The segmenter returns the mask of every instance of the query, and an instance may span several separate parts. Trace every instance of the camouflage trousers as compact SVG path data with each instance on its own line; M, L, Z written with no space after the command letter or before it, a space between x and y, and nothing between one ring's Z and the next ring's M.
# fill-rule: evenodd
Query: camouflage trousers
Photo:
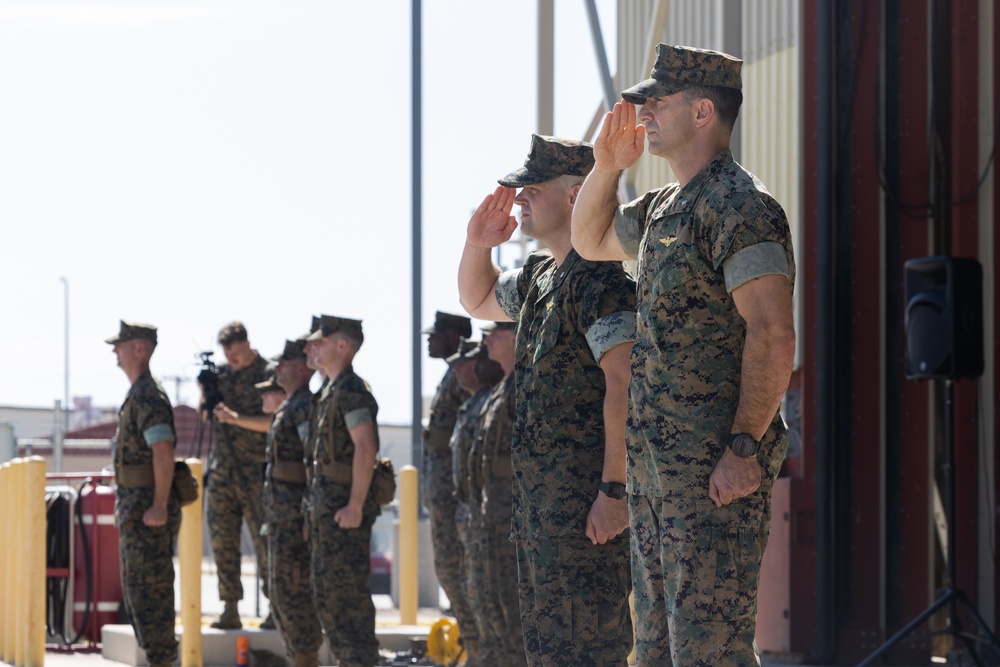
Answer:
M530 541L517 541L517 551L523 633L528 662L531 667L624 667L633 642L632 627L628 598L631 589L628 533L625 533L603 545L593 545L585 535Z
M463 546L459 538L456 517L457 501L452 497L429 499L429 511L435 570L440 584L450 601L452 612L459 625L461 636L473 639L478 637L475 621L466 592L465 559Z
M632 572L635 597L637 666L642 667L686 666L741 667L760 664L755 642L757 595L760 567L770 529L770 497L759 493L719 508L708 498L629 496L632 549Z
M303 519L268 524L268 572L271 609L289 655L316 651L322 643L322 630L313 600L310 579L310 555L309 544L303 540Z
M379 661L378 642L375 633L375 610L370 591L370 551L371 531L375 517L365 515L359 528L347 530L339 528L330 513L310 520L309 540L312 562L311 581L317 614L327 637L330 649L335 654L339 667L371 667Z
M487 564L486 559L486 535L478 514L478 506L474 506L474 514L469 514L464 525L459 531L459 537L463 540L465 564L466 582L465 588L475 621L479 638L479 654L480 664L484 666L499 664L503 642L494 630L494 625L490 620L486 594L488 590L486 583ZM460 627L460 633L464 635L465 629ZM459 509L458 516L463 513Z
M172 500L169 505L167 525L160 527L148 527L143 522L143 515L148 506L138 506L119 518L119 554L124 603L134 629L138 645L145 650L149 664L173 662L177 657L177 644L175 632L174 579L173 555L181 519L181 512L178 503Z
M518 590L518 576L516 546L509 538L510 532L509 521L504 523L488 525L486 532L486 574L485 579L486 597L489 620L493 625L493 632L501 639L501 652L497 664L503 667L523 667L527 665L522 629Z
M207 518L211 546L218 576L220 600L235 601L243 599L244 593L240 577L241 571L241 559L240 538L242 521L246 521L253 543L264 595L268 595L267 580L267 546L260 534L260 526L257 522L262 516L263 470L258 466L245 466L246 486L242 481L214 472L209 476L207 499ZM256 504L253 511L248 502Z

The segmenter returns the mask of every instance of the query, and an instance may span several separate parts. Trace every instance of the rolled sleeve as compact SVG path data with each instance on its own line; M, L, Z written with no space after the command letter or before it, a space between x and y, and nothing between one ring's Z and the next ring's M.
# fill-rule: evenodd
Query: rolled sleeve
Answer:
M634 341L636 328L636 313L628 311L619 311L600 318L589 328L586 334L586 339L595 359L599 362L606 352L623 343Z
M520 293L518 285L521 268L501 273L496 283L495 290L495 295L498 302L504 313L514 321L518 320L523 303L523 299Z
M348 430L351 430L363 424L375 423L370 410L365 407L352 410L344 415L345 424Z
M791 275L788 259L784 249L779 243L767 241L748 246L731 255L723 264L723 269L727 291L731 292L751 280L766 275L772 275L779 274L787 277Z
M627 256L633 259L638 259L640 243L644 229L643 223L637 218L627 212L624 207L619 207L615 215L614 222L615 232L621 246Z
M173 431L169 424L158 424L148 428L143 431L143 437L147 445L150 446L157 442L165 441L174 442L175 439Z

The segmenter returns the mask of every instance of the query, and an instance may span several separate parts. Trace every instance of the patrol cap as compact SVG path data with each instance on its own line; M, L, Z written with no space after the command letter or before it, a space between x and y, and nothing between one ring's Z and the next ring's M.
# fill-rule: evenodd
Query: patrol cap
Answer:
M480 327L481 331L489 333L495 331L510 330L512 331L516 329L516 323L512 321L497 321L495 322L488 322Z
M362 327L362 321L353 319L327 315L322 315L319 328L306 337L306 341L314 341L324 337L340 333L353 340L360 345L364 339Z
M468 338L472 334L471 319L468 317L437 311L435 315L435 320L433 325L422 330L421 334L428 334L454 330L462 336Z
M272 358L273 361L287 361L296 359L305 361L306 355L304 350L305 346L305 338L295 340L286 340L282 353Z
M488 349L480 343L477 343L474 347L465 354L464 357L469 360L473 360L485 358L488 358Z
M643 104L647 98L671 95L693 86L715 86L741 90L741 66L743 61L725 53L704 49L660 43L656 48L656 59L649 78L622 92L622 98L633 104Z
M445 359L446 363L451 367L456 365L461 362L473 358L465 356L479 347L479 343L476 341L471 341L465 338L460 338L458 347L455 353Z
M309 335L317 330L320 326L321 320L320 316L313 315L311 320L311 324L309 330L305 333L298 337L296 340L304 342L307 340Z
M224 326L219 332L217 340L219 344L223 346L238 342L244 342L248 340L247 332L245 327L240 321L234 321Z
M284 389L278 384L274 378L270 378L266 380L255 384L255 388L261 393L272 391L286 393Z
M513 188L542 183L564 175L586 176L594 166L593 145L586 142L533 134L528 156L523 166L498 180L501 185Z
M106 339L106 343L113 345L135 339L141 339L150 341L155 345L157 341L157 327L149 324L137 323L131 323L120 320L120 328L119 332L116 336Z

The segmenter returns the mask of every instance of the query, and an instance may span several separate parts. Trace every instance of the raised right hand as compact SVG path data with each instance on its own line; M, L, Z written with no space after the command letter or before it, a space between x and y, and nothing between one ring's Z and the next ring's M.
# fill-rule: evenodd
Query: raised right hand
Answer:
M511 214L515 193L515 189L499 186L494 192L486 197L474 213L468 224L467 235L467 241L470 245L481 248L493 248L509 240L517 226L517 221Z
M595 168L610 171L622 171L635 164L644 150L645 126L636 123L636 105L625 101L619 101L610 112L606 114L601 130L594 143Z

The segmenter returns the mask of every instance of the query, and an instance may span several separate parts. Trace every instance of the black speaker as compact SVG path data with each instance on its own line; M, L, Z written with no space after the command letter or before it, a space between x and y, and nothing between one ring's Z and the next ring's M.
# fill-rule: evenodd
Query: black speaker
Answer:
M983 371L982 269L979 261L969 258L936 256L909 260L905 264L906 308L905 313L906 347L906 371L908 379L922 379L937 378L952 379L978 377Z

